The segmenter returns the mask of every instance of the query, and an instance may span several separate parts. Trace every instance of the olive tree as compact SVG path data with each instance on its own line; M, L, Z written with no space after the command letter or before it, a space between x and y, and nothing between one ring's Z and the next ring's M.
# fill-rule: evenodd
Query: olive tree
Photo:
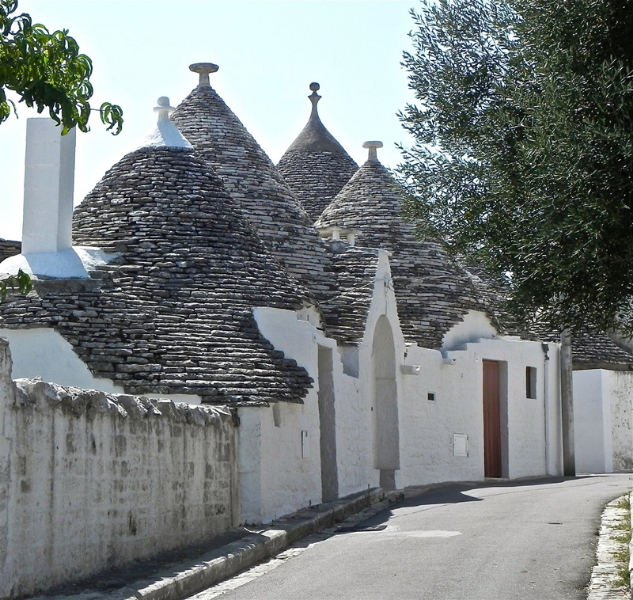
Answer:
M509 307L520 317L574 332L589 327L633 333L633 45L631 39L633 4L622 0L501 0L427 0L414 16L413 49L403 57L416 100L400 114L403 125L415 138L414 146L403 150L404 163L398 168L409 195L406 211L416 220L422 235L441 237L453 253L469 257L506 282Z

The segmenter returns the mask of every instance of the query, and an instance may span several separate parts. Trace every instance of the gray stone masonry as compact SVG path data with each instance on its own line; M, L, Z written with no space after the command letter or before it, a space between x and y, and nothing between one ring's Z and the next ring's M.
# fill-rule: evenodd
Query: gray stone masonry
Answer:
M331 242L332 256L332 275L336 284L337 293L321 305L326 319L328 333L340 342L355 345L361 341L364 335L366 322L372 297L378 262L378 249L350 248L342 242Z
M312 103L312 110L307 124L279 161L277 168L297 197L313 223L316 220L354 174L358 170L358 166L345 150L323 125L318 114L317 104L321 97L317 93L320 86L316 83L312 83L309 88L314 91L309 98Z
M482 301L466 272L457 265L450 262L440 243L432 240L418 240L413 226L401 217L402 193L386 168L377 161L369 160L364 164L323 213L314 225L319 229L337 227L358 232L356 246L366 248L383 248L393 253L390 259L393 285L397 301L401 327L406 340L428 348L439 349L444 335L471 309L486 311L495 322L494 315Z
M0 263L7 258L19 254L21 251L21 243L17 241L11 241L0 238Z
M307 372L262 337L253 316L253 307L265 306L293 310L300 309L307 300L306 291L287 275L262 245L208 165L189 150L169 148L144 148L126 156L108 172L77 209L74 218L74 244L101 247L119 258L95 272L90 280L36 280L34 291L27 298L11 296L11 301L0 304L0 328L52 327L64 336L95 376L112 380L131 394L197 394L206 402L229 404L263 404L280 400L300 403L312 381Z
M323 244L297 199L265 153L235 115L214 90L206 84L193 90L172 115L172 120L194 147L196 154L207 162L224 182L225 187L252 226L263 243L291 275L308 289L319 300L331 294L331 283L327 274L329 258Z

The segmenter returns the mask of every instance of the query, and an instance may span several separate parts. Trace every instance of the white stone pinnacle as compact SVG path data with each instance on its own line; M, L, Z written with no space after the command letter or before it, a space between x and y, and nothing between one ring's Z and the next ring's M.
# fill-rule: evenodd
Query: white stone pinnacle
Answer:
M170 105L169 97L162 96L157 99L157 105L153 110L158 113L157 128L147 136L139 148L148 147L153 147L192 148L192 146L184 137L168 116L176 109Z
M209 73L213 73L219 70L218 64L202 62L191 64L189 67L190 70L199 74L199 82L198 87L210 87Z
M378 162L377 153L377 149L383 147L383 143L380 141L368 141L363 144L363 148L369 149L368 157L368 161Z

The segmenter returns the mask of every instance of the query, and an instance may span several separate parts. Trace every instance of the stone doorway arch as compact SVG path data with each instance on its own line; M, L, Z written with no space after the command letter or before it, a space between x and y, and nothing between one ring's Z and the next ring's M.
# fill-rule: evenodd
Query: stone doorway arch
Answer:
M372 351L374 380L373 415L374 450L374 468L380 469L380 484L383 489L395 489L395 471L400 468L399 439L398 402L396 374L395 346L392 328L386 316L379 317L374 332Z

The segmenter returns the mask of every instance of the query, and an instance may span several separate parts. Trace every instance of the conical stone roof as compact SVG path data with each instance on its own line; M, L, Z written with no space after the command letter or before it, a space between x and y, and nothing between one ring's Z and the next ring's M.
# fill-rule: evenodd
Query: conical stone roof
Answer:
M236 116L209 84L208 74L218 69L209 63L201 63L190 67L201 74L201 82L178 107L172 116L174 122L194 147L197 154L209 163L224 183L226 189L238 205L264 244L290 273L320 299L329 292L325 266L328 260L323 243L312 226L300 204L269 158Z
M320 88L319 83L313 83L309 86L313 93L309 97L312 103L312 110L307 124L279 161L277 168L297 197L313 223L359 168L345 150L323 125L318 114L317 103L321 97L316 93Z
M74 239L76 244L99 247L120 256L94 274L93 279L37 281L34 294L0 305L0 328L52 326L66 338L95 375L120 383L128 393L199 394L205 402L229 404L258 404L282 400L300 403L312 382L306 371L273 347L260 333L253 316L253 307L265 306L294 310L302 307L306 294L266 250L206 162L184 148L151 146L136 150L117 163L78 207L74 217Z
M485 310L480 301L466 273L450 261L440 243L430 240L421 241L416 237L414 227L402 219L401 210L403 198L399 188L387 169L375 158L377 145L369 146L371 158L365 163L325 210L315 224L316 229L323 230L335 227L356 233L356 247L381 248L393 252L390 260L393 283L401 326L405 339L421 346L436 349L441 348L443 336L470 310Z

